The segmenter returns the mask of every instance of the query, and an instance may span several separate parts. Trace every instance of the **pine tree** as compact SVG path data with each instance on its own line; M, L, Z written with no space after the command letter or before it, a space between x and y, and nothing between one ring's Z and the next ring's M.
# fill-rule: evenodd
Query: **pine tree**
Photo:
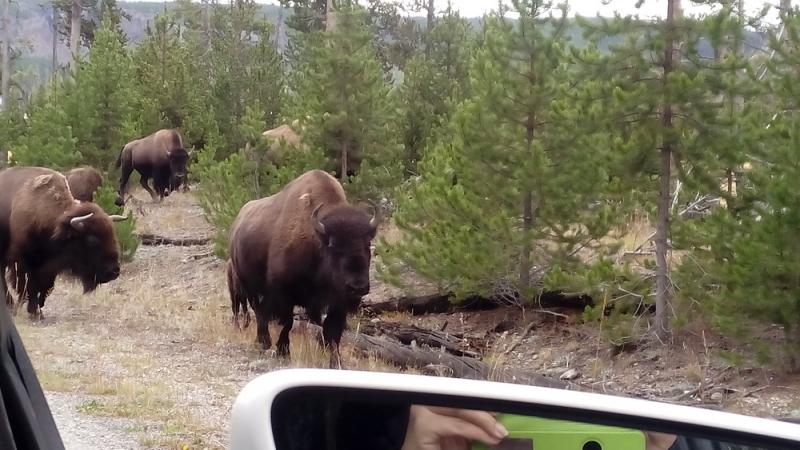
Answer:
M274 26L268 19L258 16L261 6L253 0L237 0L228 5L213 4L211 19L211 53L204 57L210 58L208 77L214 100L215 119L230 149L243 148L246 141L240 129L247 106L258 102L264 109L267 129L273 127L282 110L282 94L285 84L284 64L281 55L277 53L275 42L272 38ZM219 152L218 157L225 157L228 152Z
M177 22L176 16L165 9L164 13L156 15L153 26L147 25L145 30L146 36L137 46L133 56L142 103L141 119L142 123L142 134L146 135L163 128L175 128L180 130L186 146L198 146L211 134L218 134L219 130L215 120L212 100L208 95L208 81L197 62L191 44L182 41L183 31Z
M428 39L427 52L418 51L408 62L405 67L403 84L397 91L404 113L404 124L405 164L407 173L415 175L417 162L422 156L422 151L431 139L437 135L436 130L451 119L455 106L469 96L469 77L468 70L474 47L474 34L468 21L448 6L442 17L434 21Z
M23 128L23 132L16 136L9 146L16 164L26 166L41 166L64 171L68 170L76 166L80 161L82 156L76 147L77 138L73 135L72 119L64 108L65 104L75 91L75 83L70 80L63 80L60 76L56 75L36 93L27 112L28 116L27 124Z
M744 60L734 52L722 61L705 61L699 55L698 48L701 38L707 38L714 48L729 36L743 33L742 27L729 7L702 19L683 18L678 0L668 0L666 19L650 23L631 18L600 19L598 27L579 17L578 21L586 29L589 40L599 47L600 39L624 37L622 44L609 46L610 54L598 60L582 62L587 75L607 82L606 117L611 137L609 145L617 156L614 177L636 181L628 185L645 196L647 209L655 208L656 278L655 288L656 310L653 330L660 340L668 336L673 310L673 289L668 262L676 225L687 225L675 212L674 181L684 183L683 194L678 200L688 200L698 192L720 194L719 180L724 177L727 169L743 162L745 150L757 137L737 129L735 125L745 120L738 115L723 115L725 103L720 98L730 101L738 93L746 92L750 87L736 76L736 71L747 65Z
M77 144L84 163L92 165L103 171L111 169L125 143L140 136L138 114L139 98L135 79L131 75L135 73L132 57L122 44L120 31L109 28L111 22L105 21L104 26L95 33L95 41L90 51L88 60L79 68L75 95L71 98L71 107L85 111L86 117L81 123L74 123L73 128L82 130Z
M381 260L389 267L380 269L389 278L396 269L406 266L429 279L440 280L442 289L454 290L458 299L469 293L508 298L516 302L534 297L544 288L544 276L552 269L570 272L582 266L578 253L607 234L615 216L611 204L602 204L593 210L590 204L603 198L609 181L605 169L605 139L591 128L604 111L596 107L572 101L565 92L580 90L566 50L567 40L560 25L566 20L566 9L561 9L559 19L551 16L556 11L539 1L512 0L510 10L521 18L516 24L503 17L509 12L505 4L485 18L483 44L476 52L470 71L471 97L457 107L454 118L434 145L428 148L419 164L420 180L413 183L411 196L399 198L394 222L406 233L406 241L395 245L381 244ZM554 22L556 31L547 33L547 24Z
M759 363L776 361L792 372L800 369L800 281L797 277L800 266L797 247L800 239L800 197L793 182L800 174L800 161L798 154L800 118L793 112L800 96L795 80L800 58L793 50L800 42L800 17L782 12L787 39L783 42L772 35L770 44L777 52L767 65L769 76L763 80L771 95L767 100L775 106L746 116L750 104L759 104L744 98L744 109L738 125L756 139L747 148L747 155L755 155L735 198L729 198L728 208L716 210L697 231L705 238L704 247L694 250L693 264L683 264L681 268L686 278L694 277L694 287L683 294L695 300L708 311L719 330L750 345ZM778 325L783 331L783 345L777 346L762 334L764 326ZM774 109L784 112L773 117Z
M348 193L362 199L388 196L391 189L398 185L402 177L401 148L396 130L397 106L389 94L391 88L384 80L381 66L372 43L372 36L362 7L342 5L337 12L337 26L334 32L314 32L299 37L302 41L298 73L292 77L293 104L287 114L296 118L308 117L304 122L305 129L302 133L303 144L322 150L331 163L327 168L341 179Z

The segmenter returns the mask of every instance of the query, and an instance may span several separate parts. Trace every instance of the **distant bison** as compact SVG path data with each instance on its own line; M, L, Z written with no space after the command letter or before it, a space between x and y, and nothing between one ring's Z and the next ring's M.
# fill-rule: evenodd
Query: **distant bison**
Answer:
M7 269L11 270L9 280L21 299L24 294L27 298L28 304L27 310L32 319L42 318L41 309L54 286L56 277L61 273L81 280L85 292L93 291L100 284L109 282L118 278L120 270L119 259L120 253L112 222L126 220L127 217L107 214L96 204L89 202L78 202L71 194L64 174L46 168L25 166L9 168L0 172L0 240L0 271L4 276ZM8 305L14 304L6 288L6 301ZM3 287L7 288L6 281L2 276Z
M283 327L277 343L277 355L289 357L289 335L293 322L293 309L295 305L303 307L312 323L321 324L322 313L328 314L322 324L324 344L331 350L330 368L341 367L338 345L346 324L347 314L357 311L363 296L370 292L369 270L372 256L370 247L380 221L377 207L372 216L348 203L341 183L322 170L312 170L291 181L278 194L249 202L242 208L231 226L229 238L229 283L235 282L230 291L233 313L237 313L239 305L253 304L256 315L258 341L266 350L272 346L267 323L276 318Z
M65 173L68 184L73 197L77 200L88 202L94 202L93 196L95 191L102 186L103 180L101 172L93 167L85 166L86 167L75 168ZM124 202L122 197L118 196L114 204L118 206L123 206Z
M259 158L256 157L249 142L245 144L244 155L248 160L260 163L266 160L279 167L283 164L284 156L281 147L281 140L285 141L288 147L304 152L306 148L302 143L300 136L295 132L298 130L302 131L303 127L298 120L294 120L291 125L284 124L272 129L263 132L262 135L268 138L270 144L269 149Z
M152 199L161 201L170 189L170 180L174 177L182 180L186 175L186 165L191 153L185 150L180 133L176 130L170 129L162 129L146 137L127 143L123 148L116 162L116 167L122 169L119 195L124 198L128 181L134 169L141 175L140 185L150 194ZM153 188L149 188L148 181L153 178Z

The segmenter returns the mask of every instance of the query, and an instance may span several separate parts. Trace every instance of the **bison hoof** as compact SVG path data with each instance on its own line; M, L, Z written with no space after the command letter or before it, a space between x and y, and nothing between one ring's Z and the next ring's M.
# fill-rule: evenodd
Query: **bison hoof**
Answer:
M264 353L266 358L270 358L272 359L276 358L277 354L277 352L273 349L268 349L270 350L265 350Z
M36 312L30 313L29 312L29 317L32 322L38 322L43 321L45 317L44 316L41 310L37 310Z

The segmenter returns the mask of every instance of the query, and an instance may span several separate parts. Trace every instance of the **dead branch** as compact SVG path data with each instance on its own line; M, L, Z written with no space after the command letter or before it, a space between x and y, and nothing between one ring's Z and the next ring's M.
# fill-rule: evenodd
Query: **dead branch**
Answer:
M535 325L538 321L535 320L530 322L518 337L504 352L504 354L508 354L512 351L520 344Z
M379 337L385 335L392 338L405 345L411 345L413 341L420 345L424 344L430 347L441 348L448 352L457 356L465 356L480 359L481 355L479 353L461 348L463 344L463 335L455 333L445 333L437 331L428 330L411 324L403 324L383 322L361 324L358 331L369 336Z
M439 365L447 367L451 370L454 377L460 378L486 380L563 389L575 389L577 385L552 378L547 376L492 366L486 363L473 358L462 358L445 353L433 352L419 348L414 349L370 336L349 332L345 332L342 337L342 344L351 346L367 354L373 353L379 358L393 363L401 368L411 368L423 369L431 365ZM307 322L294 321L293 330L306 330L314 334L317 338L321 338L322 327Z
M404 297L381 302L361 305L361 310L368 315L378 315L384 312L409 312L415 316L439 313L445 313L457 311L481 311L497 309L501 303L493 299L477 296L472 296L459 303L452 303L453 293L448 293L411 297ZM537 302L541 307L564 307L582 309L588 306L595 306L592 298L586 295L575 293L565 293L558 291L547 291L542 293Z
M152 246L163 245L188 246L196 246L208 244L211 240L210 238L172 238L146 233L138 234L142 245L148 245Z
M187 258L183 259L183 262L187 262L191 260L196 260L209 257L214 256L214 252L215 251L212 250L205 252L188 256Z

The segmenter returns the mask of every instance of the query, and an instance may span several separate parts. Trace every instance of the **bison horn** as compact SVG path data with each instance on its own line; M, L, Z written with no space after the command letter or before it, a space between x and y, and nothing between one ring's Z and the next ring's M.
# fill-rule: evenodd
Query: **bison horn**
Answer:
M380 222L381 218L379 205L370 199L368 199L368 202L373 206L374 210L374 212L369 224L372 228L377 228L377 227Z
M314 229L320 234L325 234L325 226L319 221L318 217L318 213L323 204L321 202L313 211L311 217L312 224Z
M83 216L75 217L70 220L70 225L77 229L81 229L83 225L83 222L89 219L89 218L93 216L93 212Z
M116 215L112 215L108 216L112 219L113 222L121 222L126 220L130 217L127 216L119 215L114 214Z

